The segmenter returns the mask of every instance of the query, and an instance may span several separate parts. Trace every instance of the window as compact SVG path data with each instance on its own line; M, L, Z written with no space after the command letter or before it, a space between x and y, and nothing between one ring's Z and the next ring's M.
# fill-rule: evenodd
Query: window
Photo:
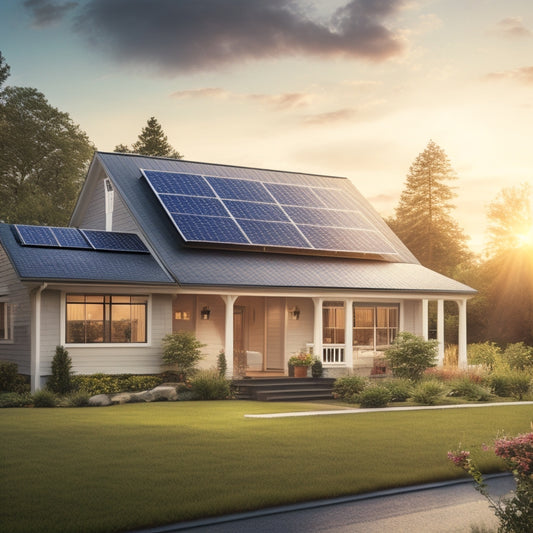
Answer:
M12 326L11 305L6 302L0 302L0 342L5 341L12 341Z
M345 317L344 302L340 301L325 301L323 304L323 344L345 344Z
M383 349L389 346L395 340L399 327L399 306L394 304L371 305L361 304L354 304L354 320L353 341L354 347L361 347L376 350Z
M147 343L147 308L148 296L100 295L83 295L69 294L66 298L66 343Z

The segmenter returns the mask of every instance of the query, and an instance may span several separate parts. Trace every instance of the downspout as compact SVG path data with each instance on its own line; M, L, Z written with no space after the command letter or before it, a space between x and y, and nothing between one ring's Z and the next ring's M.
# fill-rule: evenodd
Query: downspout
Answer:
M47 283L45 282L36 289L33 301L32 323L31 348L32 355L31 366L31 391L34 392L40 388L40 370L41 348L41 294L47 288Z

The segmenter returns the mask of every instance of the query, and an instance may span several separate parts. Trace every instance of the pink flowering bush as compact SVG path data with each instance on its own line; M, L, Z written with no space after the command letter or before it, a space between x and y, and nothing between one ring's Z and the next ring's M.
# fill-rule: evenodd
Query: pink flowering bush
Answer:
M516 488L511 498L502 498L496 501L489 495L486 484L479 469L473 462L470 451L465 450L453 451L448 452L448 459L456 466L468 473L474 480L476 489L487 498L500 523L498 533L530 533L533 529L533 432L512 437L504 437L496 439L493 450L496 455L502 459L507 469L512 472L516 483ZM484 446L485 450L489 449Z

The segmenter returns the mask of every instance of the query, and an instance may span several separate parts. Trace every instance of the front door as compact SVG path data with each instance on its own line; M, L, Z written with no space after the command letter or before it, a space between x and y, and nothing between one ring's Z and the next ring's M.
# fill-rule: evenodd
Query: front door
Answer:
M285 299L281 298L266 298L266 356L267 370L284 370L285 363L284 360L285 344L284 340L285 336L284 320L285 314Z

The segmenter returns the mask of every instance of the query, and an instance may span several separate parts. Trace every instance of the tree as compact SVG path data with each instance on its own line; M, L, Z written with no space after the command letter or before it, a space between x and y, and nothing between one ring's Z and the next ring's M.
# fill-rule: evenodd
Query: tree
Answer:
M161 157L167 157L177 159L182 159L183 155L178 152L169 144L167 136L165 135L161 126L155 117L151 117L147 122L147 124L142 130L136 142L132 145L131 149L126 145L120 144L115 147L115 152L130 153L135 153L143 155Z
M488 224L488 240L486 248L487 255L493 255L509 250L533 245L533 213L531 207L531 186L525 182L520 185L502 189L497 197L489 204L487 212Z
M401 195L399 204L395 211L395 217L387 221L392 229L423 265L450 276L458 265L472 258L466 244L467 237L452 218L450 213L454 206L451 202L456 195L446 182L457 179L446 154L435 142L431 141L410 167L405 188Z
M185 331L181 331L176 333L166 335L163 339L163 353L162 358L164 363L168 365L175 365L178 372L182 373L184 378L192 371L203 356L201 349L206 346L200 342L196 337L193 332Z
M10 67L9 66L5 61L5 59L0 50L0 89L4 83L9 76L10 71Z
M86 134L72 121L69 115L49 105L44 95L33 88L17 87L7 87L0 95L0 197L0 220L11 223L55 225L65 225L68 221L94 149Z

